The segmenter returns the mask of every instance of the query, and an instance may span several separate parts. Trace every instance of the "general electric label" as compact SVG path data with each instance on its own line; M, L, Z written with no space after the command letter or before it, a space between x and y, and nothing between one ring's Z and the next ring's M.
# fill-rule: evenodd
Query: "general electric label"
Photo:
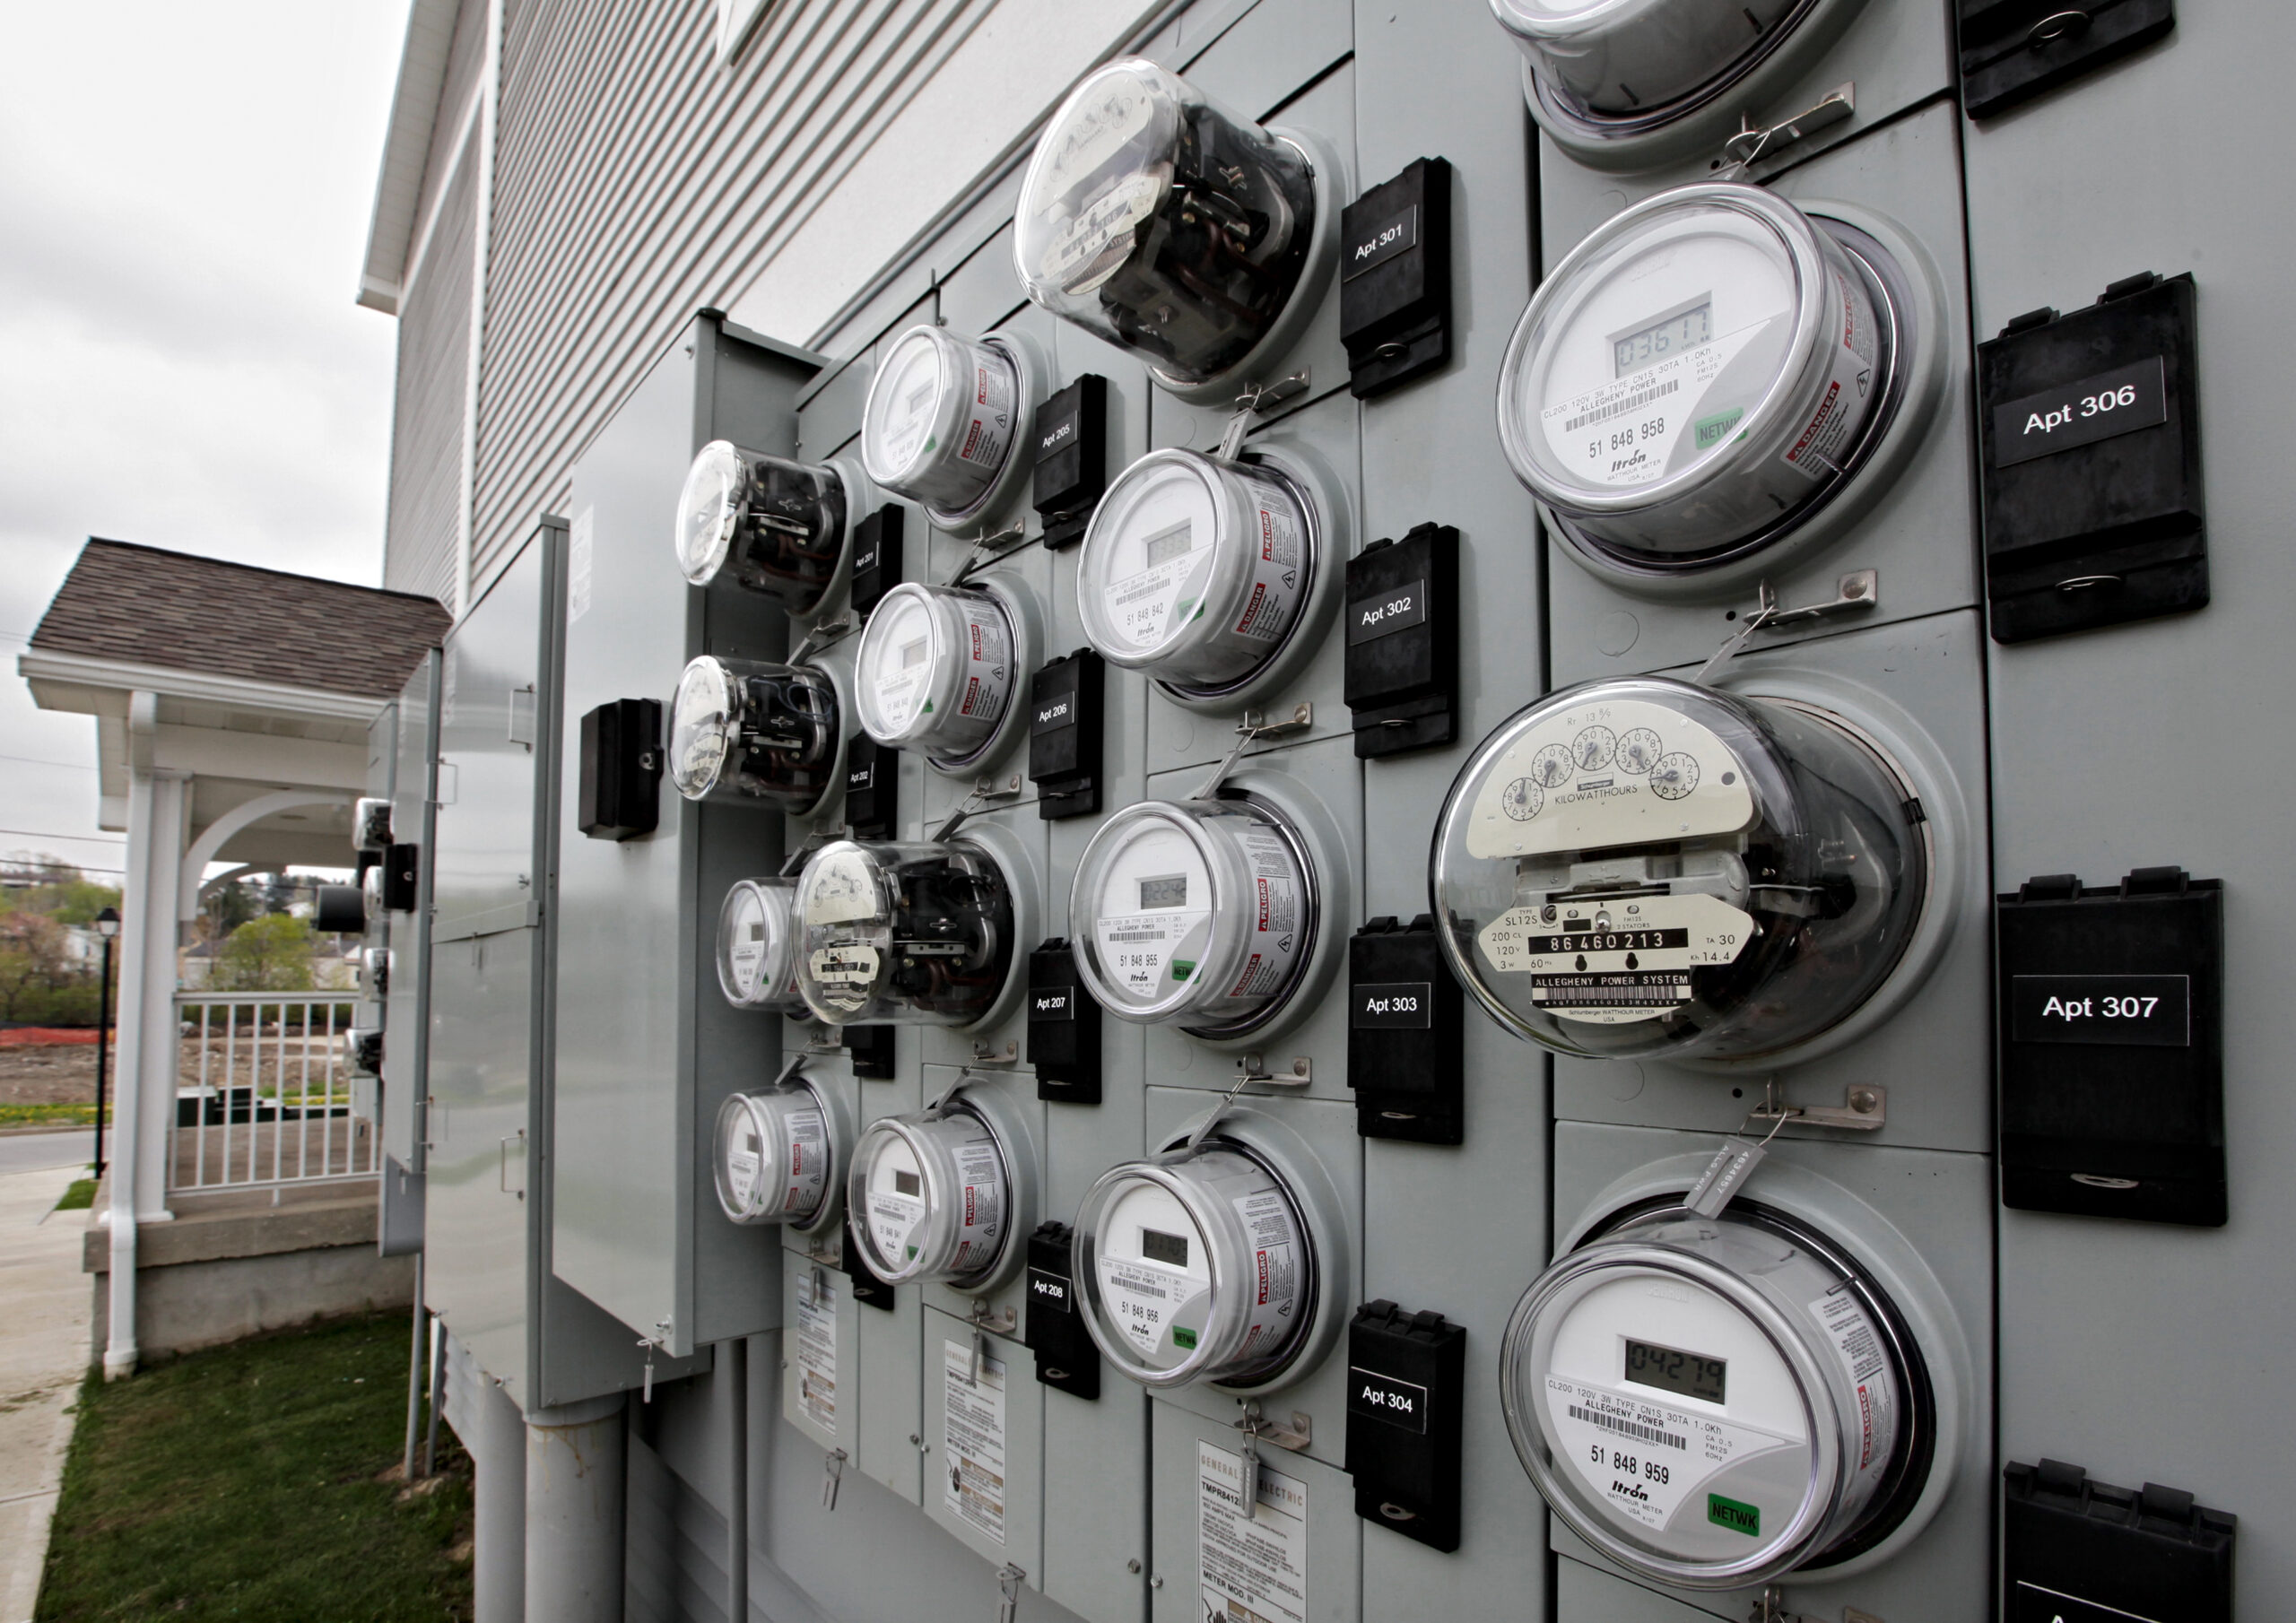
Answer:
M1245 1473L1240 1457L1199 1440L1200 1602L1206 1623L1307 1623L1307 1483L1260 1465L1255 1502L1246 1505L1241 1492Z

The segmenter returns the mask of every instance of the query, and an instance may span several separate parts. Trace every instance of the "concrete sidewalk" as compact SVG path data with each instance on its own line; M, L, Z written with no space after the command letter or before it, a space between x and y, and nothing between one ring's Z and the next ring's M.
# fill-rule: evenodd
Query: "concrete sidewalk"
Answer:
M83 1156L67 1165L0 1176L0 1623L27 1623L33 1614L72 1419L69 1412L88 1363L91 1298L81 1258L86 1212L48 1213L78 1171Z

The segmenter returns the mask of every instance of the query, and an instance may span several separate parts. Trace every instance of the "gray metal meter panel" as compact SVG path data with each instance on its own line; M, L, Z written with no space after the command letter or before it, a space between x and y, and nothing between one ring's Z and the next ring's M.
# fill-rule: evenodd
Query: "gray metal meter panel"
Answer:
M386 1001L386 1029L398 1035L385 1042L383 1147L387 1154L410 1173L422 1174L425 1165L423 1102L428 1091L426 1061L429 1036L429 938L427 902L434 817L435 754L439 655L434 650L423 657L400 696L393 777L393 838L419 848L418 909L394 920L392 976Z
M526 545L448 633L442 655L439 752L439 789L431 933L439 942L539 923L546 878L541 864L547 829L538 825L535 803L540 733L548 699L544 643L555 636L555 607L545 619L544 604L558 602L554 550L563 546L564 526L550 522Z
M723 1220L710 1180L709 1126L726 1093L761 1081L774 1055L756 1022L725 1004L712 969L718 903L732 881L778 866L778 821L741 809L683 801L665 784L659 828L627 841L585 838L570 823L579 799L579 722L595 707L627 698L667 699L689 658L700 652L772 658L787 635L778 605L723 579L706 590L690 587L677 566L668 521L697 448L718 437L783 456L793 448L792 395L812 369L806 359L726 332L707 316L694 321L599 436L574 471L561 774L554 1263L558 1275L631 1328L674 1352L770 1324L779 1315L778 1243Z
M1324 1623L1352 1623L1362 1617L1360 1562L1363 1525L1354 1514L1352 1482L1344 1471L1324 1461L1262 1444L1257 1473L1245 1471L1239 1434L1232 1427L1161 1403L1152 1403L1153 1452L1150 1618L1153 1623L1203 1623L1210 1618L1296 1616ZM1248 1476L1257 1488L1251 1514L1246 1516L1240 1489Z
M915 1506L923 1504L924 1478L922 1392L925 1288L914 1284L894 1288L891 1310L870 1307L857 1315L861 1407L853 1463L860 1471ZM914 1115L925 1105L913 1048L900 1055L900 1078L890 1081L862 1081L857 1128L883 1116Z
M1921 802L1930 878L1926 905L1894 968L1869 999L1831 1028L1770 1061L1678 1064L1650 1059L1556 1058L1554 1107L1560 1117L1729 1132L1741 1125L1772 1079L1788 1104L1841 1107L1857 1087L1883 1087L1885 1124L1857 1141L1983 1151L1991 1143L1990 875L1983 829L1987 781L1982 725L1981 631L1972 612L1841 634L1735 659L1716 679L1728 690L1796 701L1839 718L1881 750Z
M1034 1359L1020 1341L983 1336L979 1358L974 1357L976 1332L970 1324L935 1307L924 1314L925 1512L928 1517L986 1562L1021 1567L1031 1588L1043 1588L1044 1540L1043 1419L1048 1390L1034 1379Z
M1974 603L1979 596L1978 551L1972 535L1968 307L1963 265L1960 148L1952 104L1942 102L1889 127L1832 149L1762 188L1805 208L1829 234L1836 224L1859 233L1842 240L1882 275L1868 285L1876 323L1894 323L1890 381L1866 430L1873 442L1800 519L1737 559L1639 583L1614 570L1597 577L1579 551L1558 536L1549 542L1550 629L1556 683L1701 659L1741 630L1759 608L1765 581L1782 622L1753 634L1756 646L1775 645L1880 620L1900 620ZM1843 584L1860 570L1873 575L1857 592Z
M2281 124L2296 14L2181 6L2169 39L2006 116L1964 126L1976 330L1988 339L2025 311L2085 308L2109 284L2145 271L2195 275L2212 589L2200 612L1988 650L1998 890L2050 872L2107 884L2138 866L2173 864L2224 882L2222 1056L2229 1226L2209 1230L2005 1210L2000 1211L2002 1459L2074 1461L2105 1481L2170 1483L2239 1516L2233 1615L2278 1616L2296 1579L2296 1534L2279 1434L2259 1426L2257 1358L2292 1334L2286 1240L2296 1214L2285 1159L2296 1117L2284 1085L2288 1032L2282 975L2296 897L2274 809L2288 798L2281 736L2291 669L2285 606L2296 598L2296 560L2283 543L2288 478L2283 399L2292 347L2277 320L2296 233L2289 210L2257 187L2258 169L2210 155L2222 140L2249 141ZM2162 135L2102 169L2067 162L2118 130L2166 118ZM2036 164L2061 171L2060 184L2039 188L2020 180ZM2201 106L2219 111L2213 133L2189 123ZM2064 1378L2068 1348L2081 1351L2083 1380ZM2138 750L2156 768L2130 770L2133 741Z
M1570 1560L1561 1561L1555 1589L1557 1617L1583 1620L1587 1623L1700 1623L1714 1615L1633 1584L1613 1574Z
M1989 1157L1778 1140L1741 1193L1848 1258L1895 1312L1894 1331L1917 1351L1931 1425L1928 1463L1862 1552L1782 1577L1787 1615L1969 1618L1988 1616L1992 1531L1992 1397L1987 1363L1994 1329ZM1556 1139L1555 1240L1559 1257L1599 1228L1607 1216L1680 1196L1713 1157L1715 1135L1563 1123ZM1735 1620L1748 1616L1761 1587L1695 1591L1644 1579L1688 1607ZM1555 1517L1551 1538L1567 1572L1573 1564L1619 1572ZM1605 1600L1585 1616L1597 1623L1630 1623L1646 1614ZM1585 1592L1639 1606L1635 1592L1593 1584ZM1527 1263L1502 1289L1528 1288L1534 1270Z

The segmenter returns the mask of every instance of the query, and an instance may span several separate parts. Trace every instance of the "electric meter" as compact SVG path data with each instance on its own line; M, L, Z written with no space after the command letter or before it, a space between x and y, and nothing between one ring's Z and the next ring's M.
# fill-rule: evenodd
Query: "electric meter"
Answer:
M798 879L794 906L798 934L797 987L813 1015L831 1024L923 1024L958 1026L978 1022L994 1007L1013 968L1013 911L1010 883L987 849L962 839L943 842L830 844L809 859Z
M980 756L996 738L1012 699L1019 649L1013 615L1003 599L987 590L904 583L888 592L869 616L856 658L856 706L863 728L879 743L918 751L942 765L958 767Z
M982 1281L997 1268L1014 1225L1013 1175L1004 1146L986 1116L961 1097L919 1115L879 1118L859 1134L849 1174L848 1204L868 1267L888 1283L943 1280L961 1287Z
M868 476L877 484L920 503L942 529L956 529L981 515L1031 459L1012 456L1021 423L1031 419L1043 382L1024 345L1003 334L971 342L932 325L918 325L894 339L873 382L863 416L862 456Z
M1203 1035L1233 1035L1266 1022L1295 990L1312 956L1318 912L1314 871L1294 830L1258 802L1218 800L1135 803L1115 812L1095 832L1078 862L1070 913L1081 938L1077 968L1095 1000L1110 1014L1139 1023L1182 1023Z
M717 439L705 446L691 463L679 500L675 536L679 563L688 581L706 586L727 569L743 587L778 598L792 613L807 612L818 604L832 582L846 543L854 496L844 475L833 465L808 465Z
M1126 468L1099 503L1087 527L1078 568L1078 610L1089 642L1109 663L1148 673L1186 691L1231 687L1266 664L1299 622L1318 561L1312 504L1290 479L1271 467L1227 463L1186 449L1153 451Z
M1708 182L1663 192L1625 210L1590 234L1543 282L1514 332L1500 367L1497 410L1501 444L1514 470L1572 545L1600 559L1657 573L1710 566L1779 537L1831 494L1879 437L1897 351L1892 305L1880 275L1789 202L1757 186Z
M1317 166L1300 142L1230 116L1156 64L1135 56L1112 62L1087 77L1062 106L1041 137L1024 178L1015 213L1015 254L1020 278L1032 301L1106 339L1144 354L1167 385L1194 386L1239 366L1271 334L1307 278L1318 221Z
M674 699L670 737L670 771L677 789L684 798L747 803L763 801L789 812L803 813L816 805L833 781L841 741L840 709L833 680L819 667L776 664L703 655L688 664Z
M1492 0L1492 11L1526 57L1532 104L1543 123L1623 134L1656 126L1700 104L1738 78L1773 48L1784 31L1811 8L1810 0L1752 0L1744 6L1714 4L1710 0Z
M1073 1245L1087 1330L1110 1364L1134 1380L1151 1387L1175 1387L1205 1381L1249 1386L1274 1376L1299 1353L1315 1317L1318 1279L1314 1243L1293 1193L1269 1165L1239 1144L1213 1136L1192 1154L1122 1164L1105 1173L1089 1191L1078 1212Z
M796 986L797 946L792 923L792 905L797 881L790 878L768 877L740 880L729 888L721 907L716 955L718 981L725 996L733 1006L802 1016L806 1010Z
M1904 953L1926 903L1932 864L1921 811L1901 773L1843 718L1796 700L1746 697L1657 677L1589 681L1519 710L1479 746L1454 783L1438 821L1431 883L1445 956L1456 976L1502 1026L1562 1053L1606 1057L1730 1060L1776 1056L1844 1020L1875 992Z
M387 910L386 888L387 881L387 864L378 863L367 867L360 876L360 889L366 915L370 919L381 919Z
M390 799L380 797L361 797L353 804L353 846L361 852L385 853L393 842L393 807Z
M817 1226L828 1213L836 1188L835 1115L810 1081L802 1078L753 1093L728 1095L718 1114L714 1180L721 1208L731 1220L744 1224L787 1224L804 1229Z
M358 957L360 974L365 996L378 1003L387 999L391 966L391 950L387 947L371 946L361 949Z
M1926 1372L1898 1309L1841 1250L1801 1222L1742 1200L1710 1219L1675 1205L1629 1217L1553 1263L1516 1306L1500 1352L1502 1410L1518 1456L1550 1506L1580 1536L1637 1576L1698 1590L1753 1585L1795 1568L1840 1560L1874 1543L1919 1492L1934 1444Z

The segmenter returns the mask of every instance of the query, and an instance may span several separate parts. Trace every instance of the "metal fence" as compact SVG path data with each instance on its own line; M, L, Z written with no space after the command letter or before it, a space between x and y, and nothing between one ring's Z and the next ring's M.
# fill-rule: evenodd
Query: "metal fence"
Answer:
M355 999L338 993L178 994L180 1041L176 1108L170 1128L170 1188L174 1191L279 1186L377 1176L379 1164L375 1129L364 1104L369 1087L357 1087L362 1101L356 1107L348 1036Z

